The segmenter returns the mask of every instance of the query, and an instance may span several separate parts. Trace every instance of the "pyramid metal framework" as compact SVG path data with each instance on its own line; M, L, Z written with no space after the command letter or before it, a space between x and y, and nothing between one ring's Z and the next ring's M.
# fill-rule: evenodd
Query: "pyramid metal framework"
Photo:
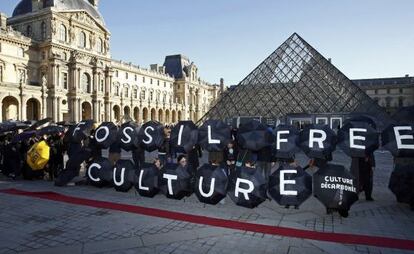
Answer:
M279 118L294 113L343 113L362 112L371 114L378 117L385 117L385 113L380 106L317 51L298 35L294 33L278 48L236 86L228 90L219 98L215 104L203 117L200 122L210 119L227 119L239 116L259 116L267 118Z

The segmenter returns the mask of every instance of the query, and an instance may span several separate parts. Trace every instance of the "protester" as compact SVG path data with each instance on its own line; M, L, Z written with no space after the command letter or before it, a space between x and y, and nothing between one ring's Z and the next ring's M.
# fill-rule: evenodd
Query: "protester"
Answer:
M236 163L238 154L238 151L235 145L235 143L236 142L232 141L228 143L226 148L224 149L223 156L224 157L223 159L225 162L228 168L229 172L229 174L235 170Z
M262 149L257 152L257 166L262 172L262 174L266 182L268 182L270 173L272 158L272 148L273 147L269 146Z
M375 159L373 153L363 158L352 158L350 171L353 175L355 179L357 188L359 192L365 191L365 197L367 201L375 201L372 197L373 183L373 172L375 168Z

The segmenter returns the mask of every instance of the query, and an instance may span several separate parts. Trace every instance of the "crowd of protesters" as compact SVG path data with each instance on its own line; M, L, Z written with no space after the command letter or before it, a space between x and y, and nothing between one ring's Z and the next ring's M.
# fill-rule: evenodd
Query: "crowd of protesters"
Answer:
M47 135L34 135L28 138L21 140L14 138L23 130L17 130L0 134L0 170L4 175L14 179L22 178L30 180L35 179L45 179L54 180L57 186L73 185L72 179L80 175L82 164L86 167L96 158L102 156L102 150L95 146L94 129L92 129L90 135L80 143L73 143L68 140L68 135L64 135L68 132L69 125L66 125L64 131ZM276 148L269 146L255 152L244 150L238 147L237 136L237 128L232 128L232 140L222 152L209 152L208 160L211 165L220 166L226 170L228 175L234 173L236 167L242 166L259 169L265 180L268 181L270 174L283 164L298 165L294 157L286 160L279 160L274 156ZM201 147L197 144L188 152L176 150L170 145L171 124L164 127L164 144L158 149L156 157L152 164L161 171L166 164L174 162L187 169L190 175L195 176L196 172L200 165L200 159L203 153ZM356 178L359 192L364 191L367 202L372 200L373 174L375 167L375 160L373 154L364 158L352 158L351 172ZM49 160L43 170L31 170L26 161L27 153L31 146L40 141L45 141L50 148ZM331 160L333 156L328 156L324 159L312 159L303 167L311 174ZM115 142L108 148L108 158L113 165L121 158L122 150L119 143ZM145 149L138 147L132 151L132 158L138 169L146 163ZM348 211L339 211L340 215L347 216ZM333 209L327 208L327 213L331 213ZM267 130L272 133L272 127ZM63 159L66 154L68 159Z

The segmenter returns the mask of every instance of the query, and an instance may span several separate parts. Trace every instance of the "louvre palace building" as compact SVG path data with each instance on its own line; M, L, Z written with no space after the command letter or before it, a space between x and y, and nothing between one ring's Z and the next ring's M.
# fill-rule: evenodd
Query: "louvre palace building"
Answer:
M83 119L92 119L98 122L109 121L118 122L124 119L132 119L140 123L152 120L156 120L165 123L173 123L179 120L191 120L196 121L204 115L224 89L223 79L216 85L208 83L199 78L197 66L183 55L166 56L164 65L153 64L147 69L128 63L112 59L110 48L110 34L98 9L98 0L21 0L10 18L1 13L0 28L0 86L1 120L35 120L50 117L55 121L79 121Z

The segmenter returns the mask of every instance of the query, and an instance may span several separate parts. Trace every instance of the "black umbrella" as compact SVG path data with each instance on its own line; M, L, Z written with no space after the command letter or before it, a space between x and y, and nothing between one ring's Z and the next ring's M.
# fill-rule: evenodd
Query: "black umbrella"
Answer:
M36 131L25 131L21 133L14 136L11 142L14 143L16 143L27 140L31 138L36 136Z
M222 121L218 120L206 120L198 130L198 142L202 148L210 152L221 151L224 149L231 140L231 130L227 124Z
M162 145L164 141L164 127L161 123L154 121L150 121L146 123L142 125L142 126L138 132L138 138L140 142L141 147L145 149L146 151L151 152L160 148Z
M135 181L135 165L129 160L118 160L115 165L113 169L113 181L114 187L116 191L124 192L128 192L132 187Z
M300 147L305 153L308 157L313 158L325 159L330 156L335 149L336 145L336 136L332 129L327 125L312 124L304 127L300 134L300 140L299 138Z
M118 132L118 137L119 143L122 149L129 151L136 149L139 145L138 132L139 127L138 126L135 122L130 121L121 125Z
M212 164L204 164L197 170L195 188L195 193L200 202L214 205L221 201L222 199L226 197L229 180L226 171L223 167L211 165Z
M0 125L0 132L2 133L6 132L13 131L16 129L17 124L16 122L12 122L6 121L7 122L2 122Z
M348 171L341 165L330 164L328 163L317 171L313 176L313 182L314 194L317 199L328 208L349 210L353 203L358 200L357 188L356 184L355 179L352 174Z
M100 187L110 184L112 184L113 176L113 168L112 164L107 158L99 157L97 159L96 157L88 167L86 174L88 180L92 185Z
M229 190L228 194L233 201L236 205L245 207L250 208L254 208L266 200L267 196L267 185L265 180L260 170L255 168L237 167L234 174L230 176L229 186Z
M241 125L237 134L237 139L239 144L242 148L254 151L258 151L264 148L272 145L274 141L274 137L272 133L267 126L255 120L251 120Z
M294 157L296 153L300 151L299 144L299 130L295 126L289 125L280 125L275 128L273 132L276 139L275 144L276 149L275 150L275 157L281 159L289 159Z
M173 128L171 132L170 143L175 150L176 151L186 152L187 153L192 150L198 139L198 131L196 125L191 121L179 121Z
M71 142L75 143L79 143L83 140L90 136L90 133L94 126L94 121L92 120L86 120L80 122L73 127L71 132L69 133Z
M163 173L161 175L159 181L159 188L167 198L175 199L180 200L183 198L192 194L193 190L191 183L191 176L186 168L181 167L177 164L171 163L167 163L164 167Z
M311 196L312 192L312 177L305 171L299 166L293 166L286 164L280 166L269 178L269 193L272 198L279 204L285 206L299 206Z
M338 131L338 145L348 156L353 157L358 157L363 158L371 154L378 149L379 145L379 135L377 131L369 124L365 122L349 121Z
M117 127L114 123L110 122L103 122L96 130L94 135L97 145L101 148L106 149L110 147L117 140L118 136L117 137L118 132L118 128Z
M76 124L77 123L65 121L59 121L61 122L57 122L56 124L62 126L69 127Z
M398 202L409 203L414 199L414 161L411 161L411 165L402 165L397 163L395 168L391 175L389 182L389 188L396 196Z
M53 135L63 133L65 130L65 128L61 126L51 125L44 127L38 131L37 130L37 134L40 136L45 135Z
M381 134L382 144L383 148L391 152L394 157L414 157L414 125L398 125L392 124L385 128Z
M142 167L142 168L137 170L136 172L136 176L135 187L137 191L141 196L148 197L154 197L159 191L159 182L161 171L152 164L147 164Z
M409 124L414 125L414 106L409 106L407 107L403 107L398 110L392 117L393 119L399 123Z
M29 129L33 130L46 126L52 122L52 118L46 118L41 120L40 120L36 122L29 127Z

